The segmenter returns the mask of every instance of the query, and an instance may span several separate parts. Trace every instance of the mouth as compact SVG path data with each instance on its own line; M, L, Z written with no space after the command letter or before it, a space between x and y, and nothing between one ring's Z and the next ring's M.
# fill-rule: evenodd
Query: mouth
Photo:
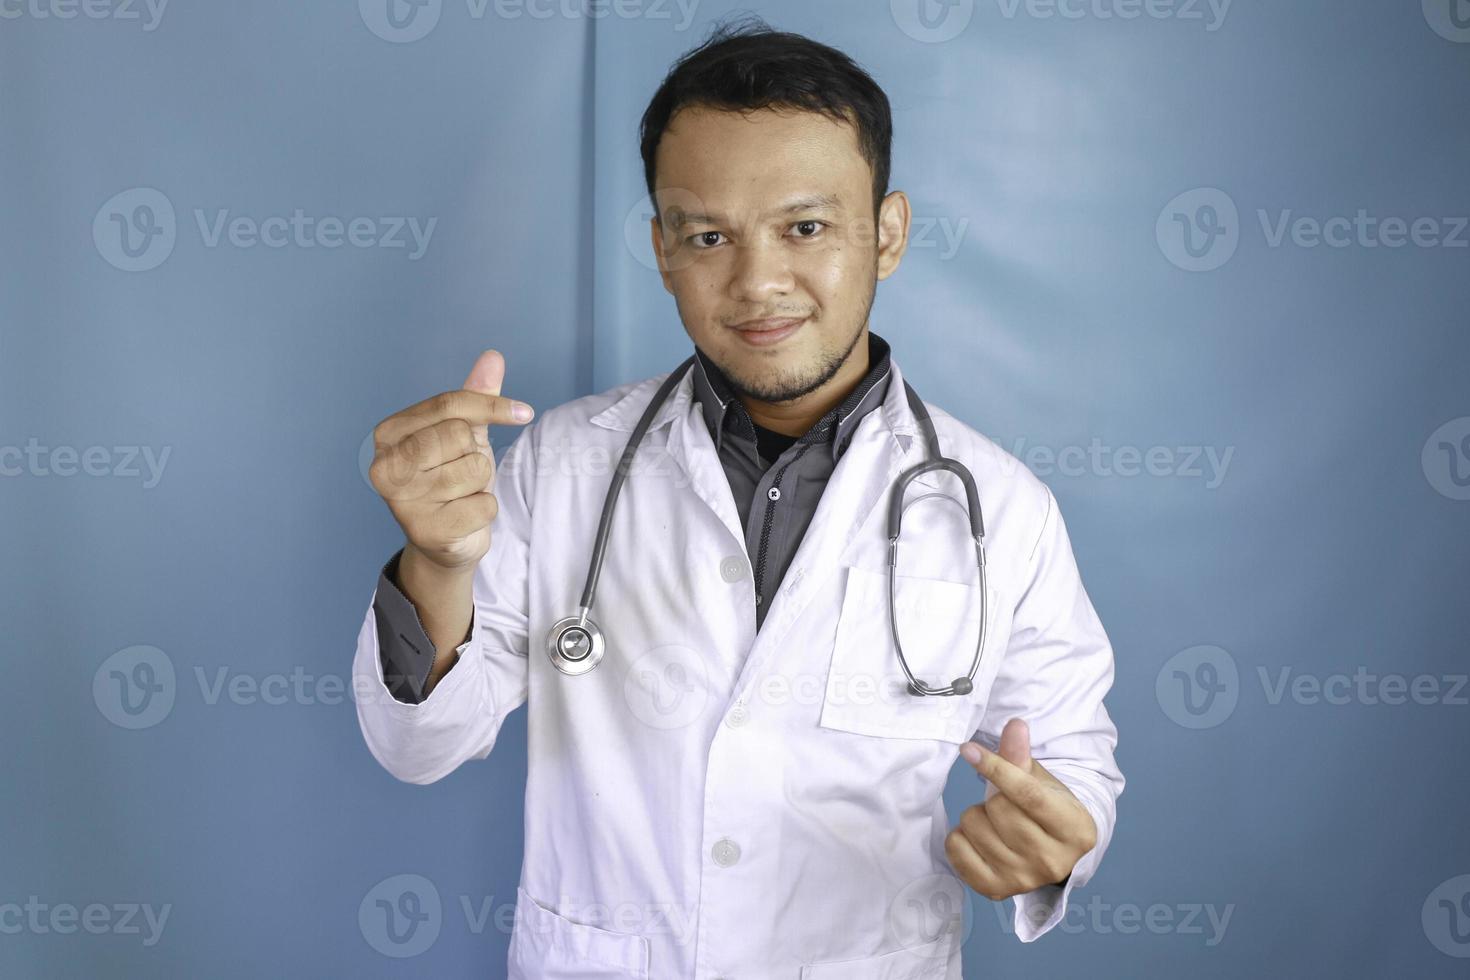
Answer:
M771 318L747 321L732 327L746 343L756 346L768 346L776 343L793 334L806 322L806 318Z

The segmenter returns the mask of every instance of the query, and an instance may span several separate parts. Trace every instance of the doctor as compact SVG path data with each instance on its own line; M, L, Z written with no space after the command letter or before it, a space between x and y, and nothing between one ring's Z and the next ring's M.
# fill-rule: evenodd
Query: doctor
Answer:
M1015 897L1015 934L1029 943L1061 920L1071 891L1090 880L1110 840L1123 778L1113 758L1117 732L1102 702L1114 676L1111 647L1080 581L1062 517L1049 490L991 441L933 404L911 402L896 356L868 322L877 281L895 272L906 249L911 209L903 191L887 191L891 126L887 97L862 69L833 48L757 24L721 30L675 65L644 114L642 147L648 184L659 206L650 228L662 278L695 349L686 368L576 399L522 427L496 467L486 425L525 425L530 407L502 393L507 365L496 350L481 354L462 389L440 393L381 421L370 476L407 538L382 572L354 658L360 728L372 755L398 779L427 784L490 752L509 713L526 703L529 747L524 856L508 965L512 978L959 979L966 888L992 900ZM969 470L983 515L983 566L978 563L963 478L953 469L923 471L904 488L896 566L889 568L890 493L902 474L928 458L925 414L943 454ZM961 758L986 780L986 796L951 820L940 795ZM615 467L644 421L608 522L594 602L580 609ZM575 630L559 658L552 626L570 618L601 630L598 650ZM894 332L912 344L936 338L938 328L919 312ZM450 815L431 832L477 833ZM949 694L916 694L902 664L926 684Z

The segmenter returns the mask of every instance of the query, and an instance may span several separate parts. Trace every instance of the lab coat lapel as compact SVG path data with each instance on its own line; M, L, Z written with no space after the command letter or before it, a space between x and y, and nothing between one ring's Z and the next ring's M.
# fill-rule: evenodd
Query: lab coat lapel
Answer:
M737 689L743 689L753 680L826 577L838 573L859 533L883 534L883 522L869 523L875 507L886 506L890 491L900 473L925 458L922 436L905 396L901 371L893 360L889 387L882 404L860 421L850 443L835 468L787 572L772 600L773 604L757 636L755 647L747 660ZM915 480L914 486L936 487L929 473Z
M693 391L692 372L687 370L653 420L639 452L647 452L656 439L655 433L665 425L669 426L664 450L669 458L667 463L649 465L653 472L663 473L676 493L686 486L715 514L740 550L744 550L744 537L732 493L716 450L700 415L698 402ZM617 401L590 419L592 424L630 434L667 372L634 385Z

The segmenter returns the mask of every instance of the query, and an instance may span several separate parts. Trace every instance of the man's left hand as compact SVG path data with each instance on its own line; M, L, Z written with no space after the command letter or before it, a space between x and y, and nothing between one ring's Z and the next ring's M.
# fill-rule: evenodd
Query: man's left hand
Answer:
M996 754L968 741L960 752L988 782L986 801L966 808L945 840L946 855L958 875L979 894L996 901L1046 885L1065 883L1079 858L1095 846L1097 829L1091 816L1074 794L1030 755L1029 728L1024 720L1013 718L1004 726Z

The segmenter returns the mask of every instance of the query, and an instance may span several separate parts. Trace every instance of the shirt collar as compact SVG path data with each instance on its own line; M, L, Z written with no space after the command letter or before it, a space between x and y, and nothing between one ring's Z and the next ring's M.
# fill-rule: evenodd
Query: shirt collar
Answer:
M890 378L890 345L870 328L867 335L870 366L867 373L840 403L818 420L796 441L829 445L834 462L842 455L853 429L865 414L884 402ZM696 364L693 370L693 389L716 449L720 448L724 431L730 430L747 439L755 440L754 424L726 376L710 358L696 346Z

